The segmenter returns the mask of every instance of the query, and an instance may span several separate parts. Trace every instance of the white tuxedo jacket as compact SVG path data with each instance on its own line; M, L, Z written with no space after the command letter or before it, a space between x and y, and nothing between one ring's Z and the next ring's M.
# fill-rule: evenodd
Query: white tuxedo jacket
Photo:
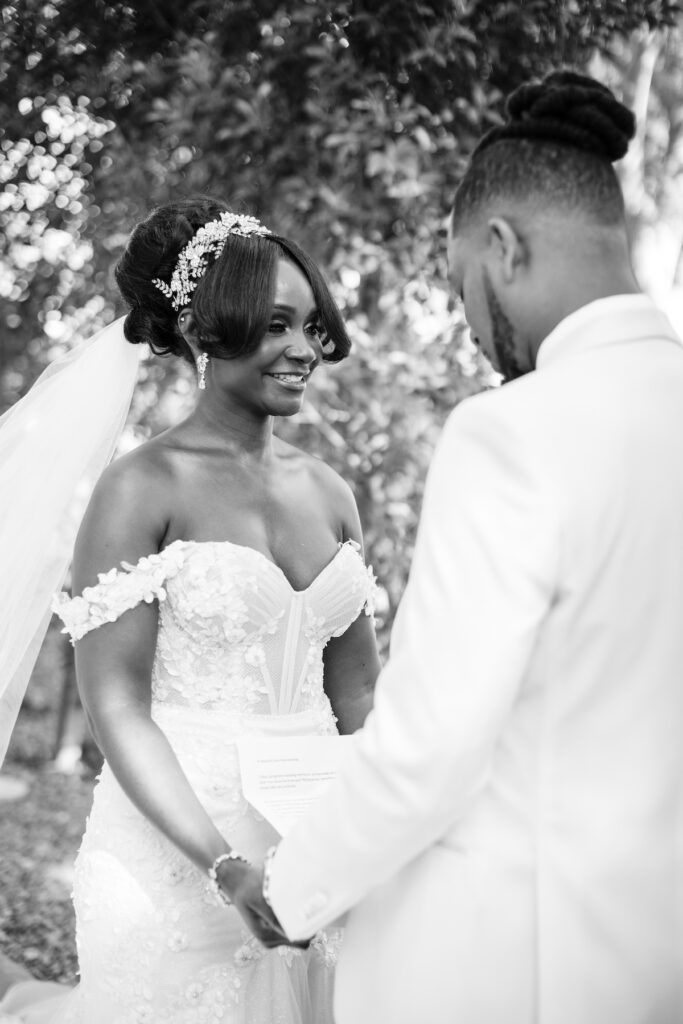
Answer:
M351 909L337 977L336 1010L339 1024L675 1024L683 1023L683 349L666 318L643 296L618 296L589 304L563 321L542 344L535 373L460 404L446 426L429 473L414 563L393 631L391 657L379 680L374 710L354 743L353 756L319 811L300 822L277 850L271 872L271 903L291 938L307 937Z

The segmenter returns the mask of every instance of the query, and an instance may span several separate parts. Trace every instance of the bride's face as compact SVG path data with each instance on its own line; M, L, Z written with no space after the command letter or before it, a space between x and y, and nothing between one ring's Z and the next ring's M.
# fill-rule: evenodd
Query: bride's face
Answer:
M229 360L211 359L207 372L207 398L215 388L215 394L259 414L269 416L290 416L301 410L308 381L312 373L322 358L324 340L313 293L307 278L296 265L281 258L278 264L274 302L267 331L256 349L248 355Z

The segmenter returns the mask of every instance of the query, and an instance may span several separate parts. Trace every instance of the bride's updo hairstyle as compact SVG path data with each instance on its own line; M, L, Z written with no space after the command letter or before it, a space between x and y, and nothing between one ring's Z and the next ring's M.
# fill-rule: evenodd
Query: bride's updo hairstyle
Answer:
M318 267L298 245L281 236L252 234L247 237L228 235L219 258L208 257L209 266L193 290L189 303L195 318L200 346L210 357L228 359L246 355L255 350L267 331L274 303L278 261L283 258L297 265L310 284L318 311L320 326L327 340L322 353L325 361L336 362L348 355L351 345L340 312ZM169 203L157 208L135 228L115 270L116 281L123 298L130 308L124 324L125 337L132 343L146 343L158 355L180 355L194 366L194 357L178 326L178 313L167 296L153 283L154 279L169 282L181 252L202 225L220 218L222 212L232 212L222 200L202 196Z
M622 192L612 164L624 156L635 133L634 114L614 97L609 89L592 78L568 71L551 72L542 82L522 85L508 97L506 108L507 120L484 135L473 153L455 196L452 218L453 231L459 232L494 199L531 204L537 209L561 208L573 214L582 214L603 226L623 223L624 207Z

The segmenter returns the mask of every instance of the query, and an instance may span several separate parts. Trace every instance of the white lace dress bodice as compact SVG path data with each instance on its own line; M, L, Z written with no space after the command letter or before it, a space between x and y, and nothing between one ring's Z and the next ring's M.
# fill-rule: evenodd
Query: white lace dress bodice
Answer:
M312 709L329 716L329 704L322 688L323 650L329 639L344 632L364 607L371 614L374 577L363 563L355 542L340 544L335 555L306 589L295 591L280 568L257 550L230 542L198 542L178 540L158 554L143 558L135 565L100 575L98 583L73 600L61 594L54 604L74 642L98 626L115 619L142 601L160 600L159 633L152 680L153 705L208 709L236 715L282 715Z
M159 625L152 680L152 717L164 732L200 800L229 843L252 860L260 860L278 835L242 797L235 740L246 733L289 735L336 733L335 717L323 687L323 651L330 638L342 634L363 610L371 613L374 581L354 542L345 542L307 588L297 592L275 564L256 550L229 542L178 541L158 553L104 574L78 598L57 597L55 608L74 641L144 601L159 601ZM27 1013L20 1020L70 1024L332 1024L330 985L341 933L332 931L318 935L307 952L283 948L267 952L249 933L235 909L218 905L205 877L131 804L105 763L76 865L74 892L81 982L49 1016Z

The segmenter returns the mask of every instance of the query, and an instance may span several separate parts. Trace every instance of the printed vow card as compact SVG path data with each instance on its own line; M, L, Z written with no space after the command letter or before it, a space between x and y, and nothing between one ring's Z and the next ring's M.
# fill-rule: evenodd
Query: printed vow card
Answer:
M352 736L299 736L282 738L270 737L247 737L237 741L244 797L283 836L289 831L296 821L320 800L334 778L344 758L349 753Z

